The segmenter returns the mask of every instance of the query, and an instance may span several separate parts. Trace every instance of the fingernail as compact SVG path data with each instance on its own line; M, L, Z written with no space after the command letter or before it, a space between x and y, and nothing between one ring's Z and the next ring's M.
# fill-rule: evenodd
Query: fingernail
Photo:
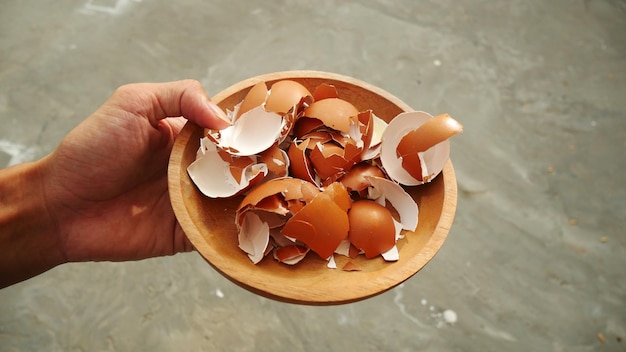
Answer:
M216 104L209 100L208 99L207 104L207 105L214 115L229 125L231 125L231 121L221 108L219 108Z

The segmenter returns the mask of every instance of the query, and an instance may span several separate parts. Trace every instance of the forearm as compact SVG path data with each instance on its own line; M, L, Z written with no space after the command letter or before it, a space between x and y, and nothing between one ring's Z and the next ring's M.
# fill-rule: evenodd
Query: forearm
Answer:
M65 261L58 235L58 227L53 220L48 211L49 207L43 191L43 182L46 158L37 162L26 163L0 170L0 288L19 282L44 272L60 264Z

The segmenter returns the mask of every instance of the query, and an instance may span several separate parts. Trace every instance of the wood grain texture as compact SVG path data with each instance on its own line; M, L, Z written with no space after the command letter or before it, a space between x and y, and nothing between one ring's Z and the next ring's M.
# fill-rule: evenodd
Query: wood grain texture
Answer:
M238 248L236 227L234 223L235 210L242 198L210 199L200 194L185 170L195 157L203 131L199 126L187 122L177 139L171 155L168 173L170 197L175 214L183 229L200 254L218 271L233 282L259 295L285 302L314 305L332 305L358 301L384 292L410 278L429 262L443 245L455 215L457 198L457 185L452 163L448 161L441 174L427 185L405 188L419 204L419 223L415 232L405 231L405 238L398 242L400 260L396 262L386 262L380 257L368 260L361 256L351 260L363 270L349 272L338 269L327 269L325 260L311 253L301 262L294 266L285 265L267 257L255 266L243 251ZM386 91L364 82L348 77L330 73L314 71L289 71L262 75L239 82L216 95L213 99L222 109L229 109L241 101L249 89L260 81L266 81L269 87L275 81L286 79L298 81L311 90L321 83L330 83L337 87L340 97L353 103L359 110L372 109L376 115L388 121L401 112L413 109ZM340 269L348 258L336 255L337 264Z

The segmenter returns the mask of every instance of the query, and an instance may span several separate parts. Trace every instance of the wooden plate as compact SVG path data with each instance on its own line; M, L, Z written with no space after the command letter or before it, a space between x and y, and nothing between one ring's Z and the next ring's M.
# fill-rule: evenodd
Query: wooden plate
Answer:
M362 255L353 260L363 271L346 271L326 268L327 262L311 252L303 261L294 266L283 265L268 256L255 266L243 251L238 248L237 231L234 222L235 211L243 197L212 199L206 197L199 192L187 174L187 166L194 161L203 129L193 123L187 123L177 138L170 159L168 174L169 189L172 205L178 220L186 234L197 250L216 270L235 283L259 295L286 302L315 305L328 305L355 302L381 293L405 281L419 271L437 252L445 241L456 211L457 193L456 179L452 164L449 160L441 173L430 184L405 188L419 205L419 223L415 232L405 232L406 237L398 242L400 260L396 262L386 262L380 257L367 260ZM266 81L269 87L275 81L286 79L298 81L311 90L323 82L337 86L340 97L353 103L359 110L372 109L376 115L388 121L403 111L412 111L410 107L391 94L369 84L352 78L331 73L312 71L289 71L262 75L239 82L216 95L213 99L222 109L230 109L242 100L249 89L260 81ZM340 269L347 258L336 255L337 264Z

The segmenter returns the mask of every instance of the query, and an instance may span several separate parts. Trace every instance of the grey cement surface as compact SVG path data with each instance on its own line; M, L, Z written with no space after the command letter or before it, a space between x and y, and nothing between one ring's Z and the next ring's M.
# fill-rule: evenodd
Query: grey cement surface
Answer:
M444 247L425 269L399 287L377 297L354 304L331 307L310 307L279 303L256 296L227 281L207 265L197 253L126 263L81 263L61 266L40 276L0 291L0 351L585 351L626 351L626 175L626 2L617 0L405 1L209 1L90 0L4 1L0 5L0 162L3 166L41 157L55 148L62 137L106 100L117 86L132 82L198 78L211 95L244 78L268 72L298 69L324 70L352 76L380 86L419 110L450 113L464 124L465 132L452 141L452 158L458 177L459 195L457 217ZM454 312L458 319L444 319Z

